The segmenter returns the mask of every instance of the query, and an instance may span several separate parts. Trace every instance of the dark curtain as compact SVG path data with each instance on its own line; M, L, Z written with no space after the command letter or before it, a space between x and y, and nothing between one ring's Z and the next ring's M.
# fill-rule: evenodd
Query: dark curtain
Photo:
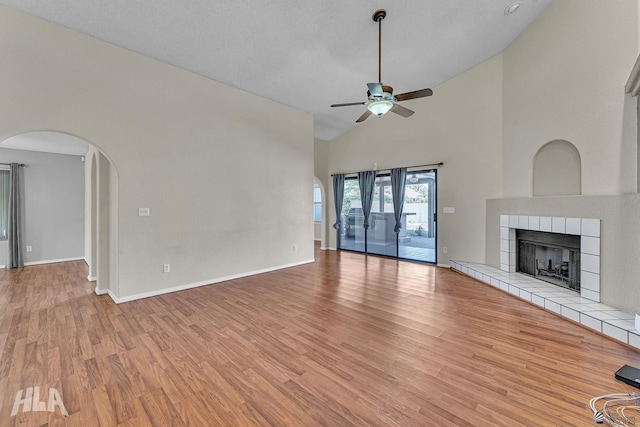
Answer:
M20 188L21 188L19 169L21 167L16 163L11 163L10 168L9 210L8 221L8 251L7 264L6 268L20 268L24 267L22 251L22 226L21 221L22 213Z
M395 222L394 232L399 233L402 227L401 217L402 218L405 190L406 172L406 168L393 168L390 173L392 193L394 209Z
M339 230L341 227L342 211L344 191L344 182L345 178L344 174L333 174L333 188L334 204L336 217L336 221L333 225L333 229Z
M365 230L369 228L369 218L371 210L374 190L375 186L376 171L365 171L361 172L358 172L358 177L359 185L361 196L362 206L364 217L364 221L363 225Z

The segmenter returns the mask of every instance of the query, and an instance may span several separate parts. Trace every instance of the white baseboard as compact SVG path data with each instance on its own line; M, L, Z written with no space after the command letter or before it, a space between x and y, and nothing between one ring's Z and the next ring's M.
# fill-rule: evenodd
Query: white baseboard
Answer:
M87 281L94 282L92 281L97 281L97 277L93 276L88 276L87 279Z
M109 290L105 290L103 289L99 290L96 286L95 293L98 295L104 295L111 292Z
M82 256L77 258L73 258L59 259L49 260L30 262L25 262L24 265L27 266L41 265L45 264L58 263L64 262L75 261L83 260Z
M108 294L116 304L128 302L136 300L165 294L194 288L218 283L226 281L274 271L293 267L315 262L316 260L312 259L296 263L288 264L234 275L181 285L173 287L136 294L120 298L116 296L109 289Z
M438 263L437 265L436 263L436 266L444 268L450 268L452 267L448 264L442 264Z

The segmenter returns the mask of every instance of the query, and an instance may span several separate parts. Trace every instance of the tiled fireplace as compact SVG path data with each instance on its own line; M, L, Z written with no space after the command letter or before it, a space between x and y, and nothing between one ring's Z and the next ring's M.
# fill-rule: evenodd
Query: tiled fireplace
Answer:
M580 236L580 296L596 302L600 302L600 219L535 216L501 214L500 219L500 270L507 272L516 272L517 256L516 230L527 230Z

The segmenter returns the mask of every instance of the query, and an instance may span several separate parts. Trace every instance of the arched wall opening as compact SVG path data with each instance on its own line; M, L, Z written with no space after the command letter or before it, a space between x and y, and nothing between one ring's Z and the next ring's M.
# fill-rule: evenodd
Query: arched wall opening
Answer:
M554 140L545 144L538 150L533 159L532 168L532 196L546 196L579 195L582 193L581 188L581 157L577 148L570 142L563 140Z
M321 243L321 249L324 250L326 249L326 227L327 215L326 211L327 207L326 194L324 187L322 183L318 178L314 176L314 188L317 186L319 188L321 197L321 216L320 214L321 221L320 221L318 233L314 229L314 236L318 236Z
M112 280L118 276L111 273L117 266L117 171L109 158L97 147L85 139L66 132L54 131L32 131L13 136L0 142L0 147L5 155L27 165L25 169L28 177L25 188L25 195L31 206L25 206L26 216L31 210L32 218L23 225L30 231L25 233L30 241L25 243L25 250L32 249L34 254L40 250L28 265L84 259L88 265L88 281L96 281L96 293L107 293L118 285ZM56 218L53 223L39 224L33 215L38 210ZM63 250L73 242L72 256ZM59 235L51 235L51 229L59 229Z

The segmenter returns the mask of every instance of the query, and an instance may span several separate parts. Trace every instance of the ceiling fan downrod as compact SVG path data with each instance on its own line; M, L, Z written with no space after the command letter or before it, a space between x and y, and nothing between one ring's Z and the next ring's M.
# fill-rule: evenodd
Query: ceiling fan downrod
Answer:
M378 71L379 69L378 78L378 83L382 85L381 72L381 27L382 21L386 16L386 10L380 9L374 13L372 18L374 22L378 22L379 26L379 41L378 46L379 44L378 54L379 52L378 59Z

